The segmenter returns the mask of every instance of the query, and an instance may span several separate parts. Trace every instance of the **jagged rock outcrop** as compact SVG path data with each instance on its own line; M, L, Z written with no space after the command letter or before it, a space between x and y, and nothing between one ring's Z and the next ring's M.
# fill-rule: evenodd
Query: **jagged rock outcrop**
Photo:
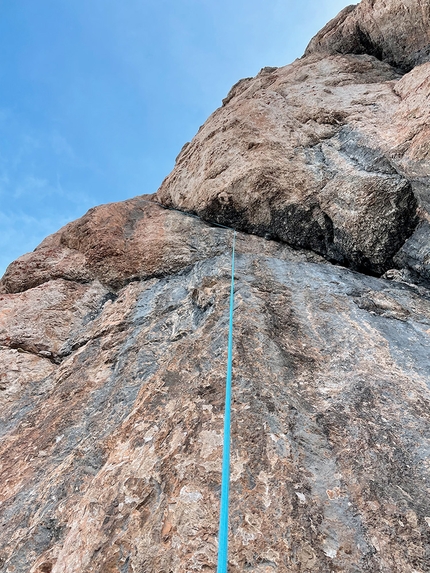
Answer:
M7 573L173 573L215 571L218 521L232 231L211 225L217 221L239 229L237 240L229 572L288 573L310 572L423 573L430 571L430 323L429 64L423 62L428 3L366 0L342 14L313 39L304 58L282 69L264 69L256 78L240 81L178 158L176 166L154 198L142 197L96 208L48 238L34 251L13 262L0 282L0 400L1 410L0 571ZM392 17L406 6L411 9L396 29ZM381 52L366 53L363 33ZM174 207L199 215L204 220L165 207Z
M0 283L0 293L19 293L57 279L83 284L102 283L109 290L114 292L130 282L171 275L184 270L198 261L226 253L225 242L214 227L204 224L196 218L187 216L177 211L165 209L144 197L138 197L121 203L109 204L90 209L84 217L67 225L43 241L34 251L19 258L9 266ZM281 255L286 250L286 246L278 243L258 241L257 237L250 236L248 240L250 251ZM318 262L322 258L310 253L296 253L300 259Z
M305 56L316 52L351 54L365 54L373 56L405 71L410 71L414 66L430 61L430 5L428 0L364 0L357 5L348 6L313 38L306 50Z
M399 24L397 15L405 3L395 0L388 2L365 2L344 12L311 42L307 56L282 69L265 68L256 77L242 80L232 88L224 103L207 121L193 140L180 153L174 170L166 179L156 195L161 203L195 213L202 217L261 235L267 234L295 246L314 250L331 260L358 270L380 275L392 267L410 263L419 248L429 254L428 243L421 240L423 233L418 231L412 242L412 254L405 243L420 223L430 219L430 107L428 101L430 90L430 63L424 63L407 74L368 53L348 53L348 40L355 25L367 26L366 22L382 22L380 42L387 36L393 39L391 46L408 58L421 43L430 45L429 3L411 2L412 13ZM408 43L389 31L393 28L408 35ZM421 266L428 278L428 262ZM421 270L420 265L411 264L410 270ZM343 48L338 47L336 38L342 38ZM403 256L395 256L404 247Z

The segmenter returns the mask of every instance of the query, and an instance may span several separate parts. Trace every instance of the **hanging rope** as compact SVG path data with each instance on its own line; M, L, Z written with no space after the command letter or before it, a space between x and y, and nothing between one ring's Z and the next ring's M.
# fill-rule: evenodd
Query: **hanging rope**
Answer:
M230 442L231 398L232 376L233 325L234 291L234 279L235 247L236 233L234 230L232 252L231 275L230 302L229 324L228 345L227 368L225 399L224 430L222 469L221 494L219 532L219 543L217 573L227 573L228 553L228 527L229 505L230 460Z

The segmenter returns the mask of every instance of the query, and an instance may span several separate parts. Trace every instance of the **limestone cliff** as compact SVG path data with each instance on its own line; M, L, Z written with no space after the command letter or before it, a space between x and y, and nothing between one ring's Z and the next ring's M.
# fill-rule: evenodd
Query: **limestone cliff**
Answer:
M237 248L231 501L230 572L423 573L430 571L430 292L429 2L421 0L367 0L344 11L312 40L303 58L284 68L268 68L234 86L225 101L179 154L176 165L156 195L99 207L47 238L36 250L13 262L0 282L0 394L1 410L0 571L11 573L173 573L215 571L220 484L222 429L232 231L212 225L219 222L238 229Z

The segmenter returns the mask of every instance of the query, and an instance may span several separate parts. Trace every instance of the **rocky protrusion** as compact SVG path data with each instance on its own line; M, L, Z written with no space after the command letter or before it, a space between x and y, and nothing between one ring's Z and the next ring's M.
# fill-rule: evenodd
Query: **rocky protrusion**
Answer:
M305 55L316 53L331 54L367 54L375 57L403 70L408 71L418 65L430 60L430 3L426 0L363 0L359 5L349 6L323 28L311 41L306 50Z
M230 247L220 240L220 229L209 225L195 218L162 207L144 197L138 197L127 201L103 205L89 210L83 217L67 225L54 234L48 237L32 252L24 255L10 264L0 283L0 294L20 293L52 281L62 279L57 284L77 283L86 284L95 281L101 283L111 291L115 291L132 281L145 280L182 271L198 261L224 253ZM320 261L312 252L293 254L287 245L266 242L261 246L256 237L249 237L248 241L239 245L239 252L259 252L281 256L294 256L300 260Z
M427 60L430 37L430 4L421 0L364 0L360 5L347 7L312 40L303 58L284 68L265 68L255 77L238 81L223 101L223 106L214 113L178 157L174 170L164 181L156 196L160 203L194 213L205 219L286 242L295 247L310 249L332 261L366 273L381 274L406 260L404 256L395 256L412 234L419 221L430 216L429 174L430 170L429 125L429 63L417 66ZM420 263L414 265L418 272L426 266Z
M394 266L393 257L412 233L418 221L416 214L418 200L415 194L415 163L397 152L398 145L412 146L417 138L410 138L410 117L408 131L391 131L398 109L404 108L393 88L400 77L390 66L369 56L348 56L322 57L311 56L284 68L274 69L242 84L229 95L228 103L214 113L179 157L172 173L166 178L156 196L161 203L198 214L202 218L262 236L269 236L294 246L313 250L331 260L367 273L380 274ZM417 137L427 126L420 120L413 120ZM398 135L394 148L391 140Z
M396 256L395 261L398 266L411 270L415 274L422 277L430 282L430 223L424 220L418 227L415 232L406 242Z

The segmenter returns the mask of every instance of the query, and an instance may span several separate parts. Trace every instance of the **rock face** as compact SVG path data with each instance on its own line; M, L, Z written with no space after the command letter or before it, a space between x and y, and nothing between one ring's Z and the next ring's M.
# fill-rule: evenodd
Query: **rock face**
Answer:
M429 63L424 63L428 45L428 2L366 1L345 11L312 40L304 58L283 69L265 69L255 78L240 81L178 158L176 167L153 198L140 197L117 204L100 206L46 239L35 251L13 262L0 282L0 398L1 408L0 571L7 573L172 573L216 571L216 565L232 231L210 225L219 222L239 229L237 241L229 572L422 573L430 571L430 324Z
M163 183L156 196L162 204L193 212L205 219L237 227L247 232L270 236L298 247L311 249L334 261L357 270L380 275L390 268L404 264L428 277L428 267L412 263L417 248L426 250L420 230L401 256L396 256L422 220L429 220L430 126L430 63L424 63L407 73L368 52L348 47L359 24L373 34L376 22L381 22L378 39L382 46L386 36L391 39L386 48L409 59L422 44L430 45L429 2L410 1L409 17L399 16L408 4L396 0L389 2L365 2L347 9L312 41L305 57L284 68L265 68L255 77L238 81L224 101L224 105L211 116L190 144L185 145L178 157L175 168ZM402 34L408 35L409 41L404 43Z
M405 71L410 71L414 66L430 61L430 5L428 0L363 0L359 5L347 7L312 39L305 53L307 55L316 52L351 54L368 54L373 56Z

